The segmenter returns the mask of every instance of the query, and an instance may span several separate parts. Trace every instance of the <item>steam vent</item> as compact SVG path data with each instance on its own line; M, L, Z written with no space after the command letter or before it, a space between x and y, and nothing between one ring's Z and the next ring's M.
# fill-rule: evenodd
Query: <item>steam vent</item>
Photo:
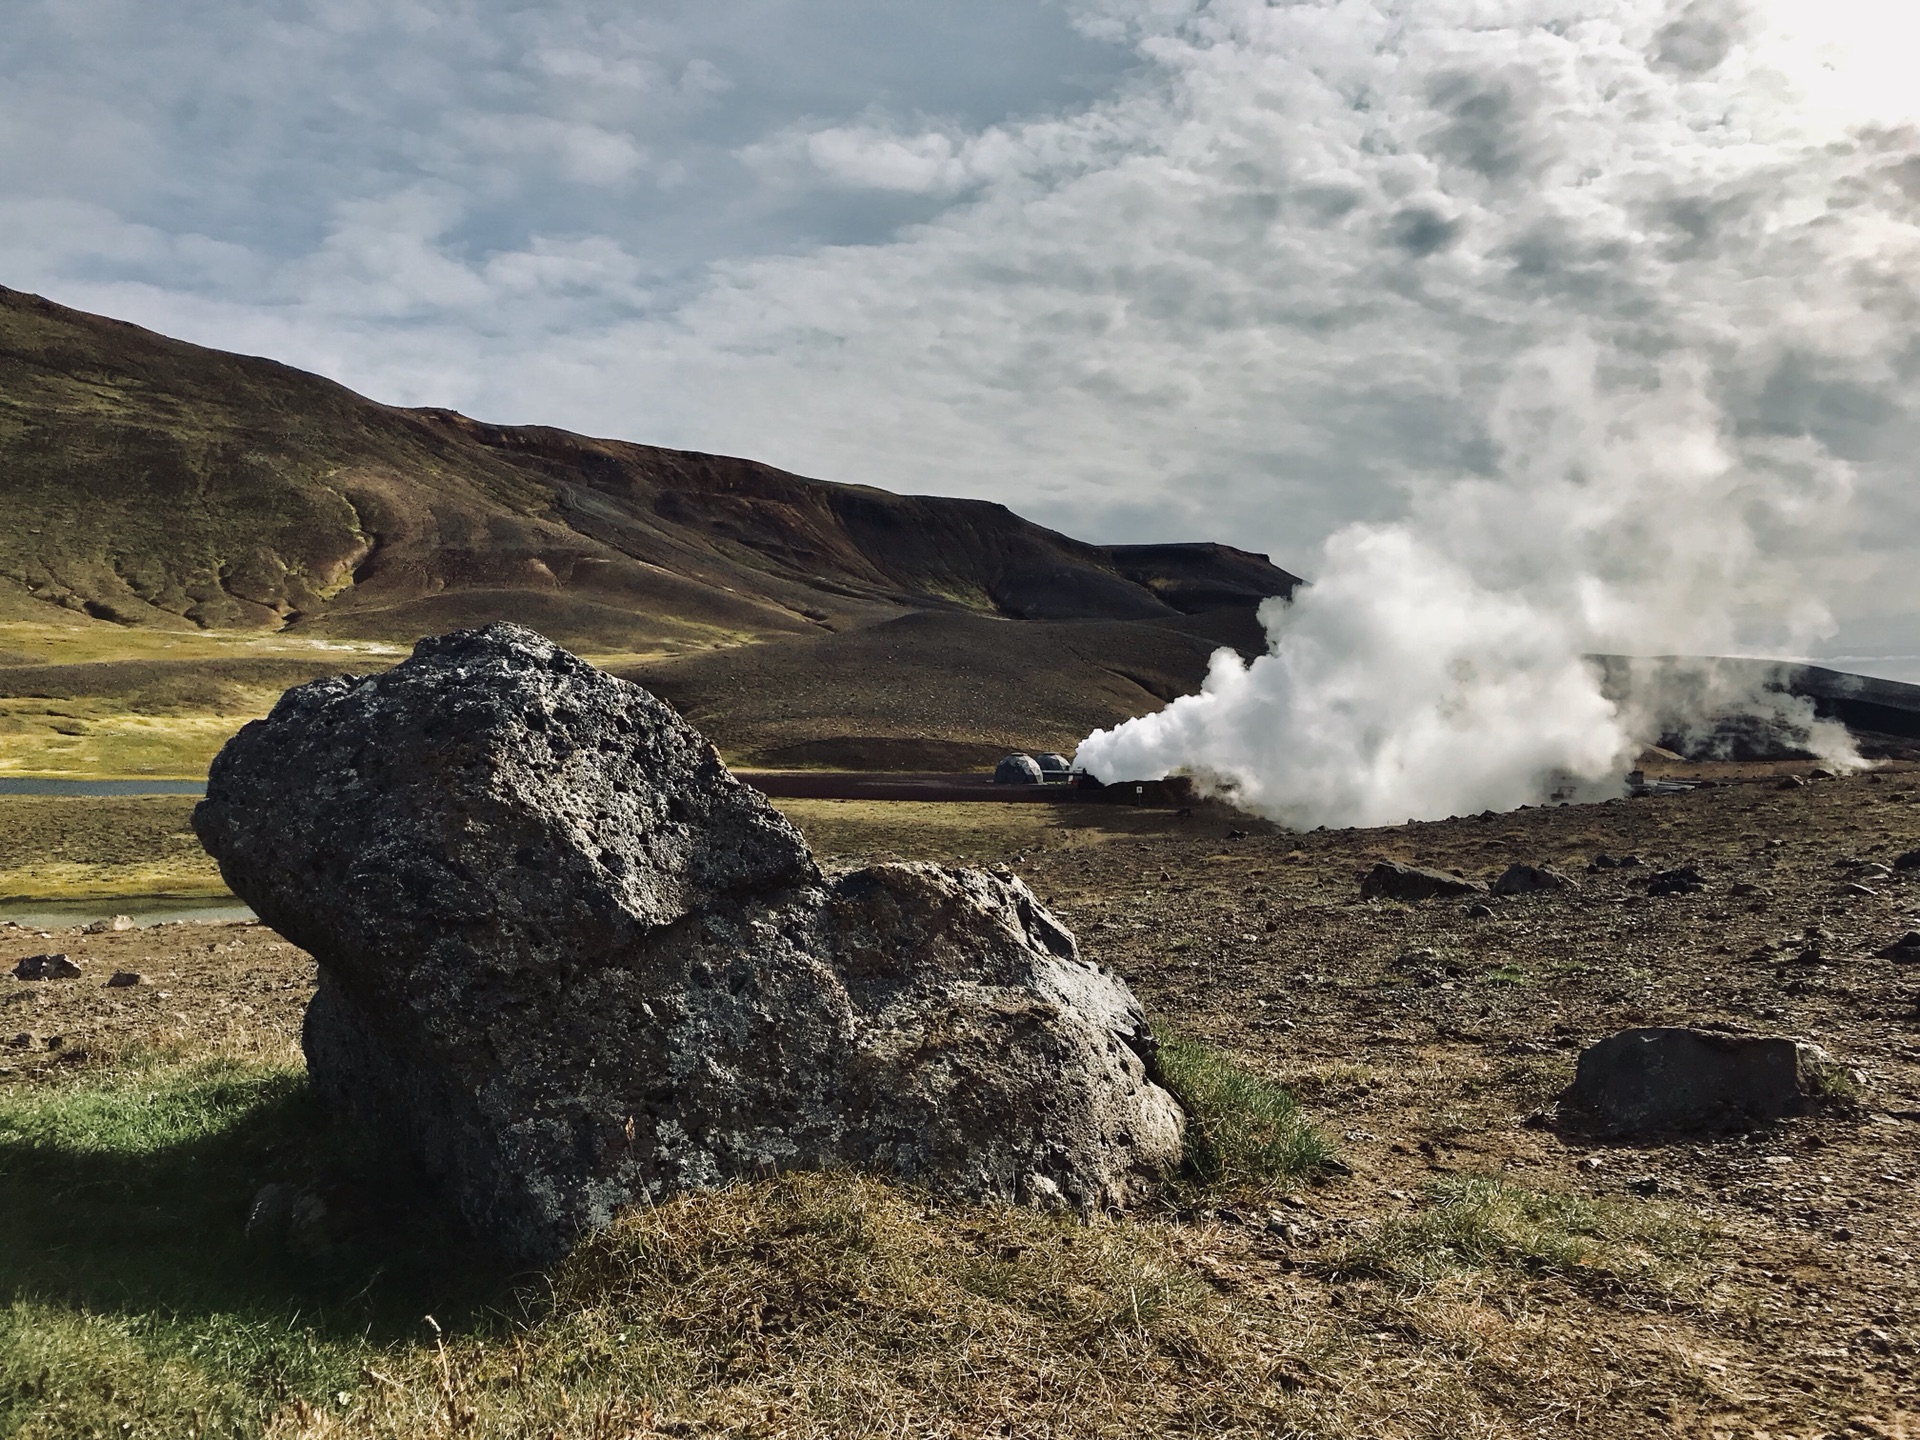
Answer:
M228 882L274 929L318 958L320 982L303 1027L311 1080L327 1104L396 1140L447 1182L471 1226L517 1256L548 1259L627 1204L788 1168L864 1167L952 1196L1088 1210L1123 1206L1180 1156L1183 1114L1153 1078L1155 1045L1138 1002L1116 976L1079 959L1074 939L1017 879L916 863L823 875L801 835L755 791L734 779L706 740L647 691L602 673L524 627L498 625L422 641L406 663L376 678L337 677L296 688L221 751L193 824Z

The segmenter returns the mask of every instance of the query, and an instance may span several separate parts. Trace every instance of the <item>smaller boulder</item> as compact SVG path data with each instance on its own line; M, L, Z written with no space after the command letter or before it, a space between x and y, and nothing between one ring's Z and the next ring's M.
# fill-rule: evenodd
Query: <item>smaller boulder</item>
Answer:
M1414 902L1435 898L1451 898L1486 893L1486 885L1448 872L1406 865L1390 861L1377 862L1361 883L1362 898L1383 898Z
M107 988L130 988L147 983L146 977L138 972L124 971L116 971L106 982Z
M120 914L94 921L82 927L82 933L91 935L96 934L125 932L136 928L136 923L132 917L124 914Z
M1820 1092L1833 1061L1818 1047L1783 1037L1738 1035L1680 1027L1629 1029L1606 1038L1581 1051L1567 1100L1615 1133L1631 1135L1747 1128L1802 1111Z
M1578 890L1579 886L1572 878L1552 867L1527 864L1513 864L1503 873L1492 887L1492 894L1507 896L1541 892Z
M993 783L999 784L1022 785L1043 784L1045 778L1040 765L1029 755L1022 753L1008 754L997 764L993 777Z
M1908 871L1920 868L1920 850L1912 850L1900 854L1892 863L1892 870L1897 871Z
M17 979L24 981L37 981L78 978L82 972L80 966L64 953L55 953L30 956L23 959L15 966L12 972Z
M1877 958L1908 962L1920 961L1920 931L1910 930L1897 940L1875 952Z
M1702 893L1706 888L1705 878L1695 867L1686 866L1657 872L1648 878L1647 893L1651 896L1667 896Z

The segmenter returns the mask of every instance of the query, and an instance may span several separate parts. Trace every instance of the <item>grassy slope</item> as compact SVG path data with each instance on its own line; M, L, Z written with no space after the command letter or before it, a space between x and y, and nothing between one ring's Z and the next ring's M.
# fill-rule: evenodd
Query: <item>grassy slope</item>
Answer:
M756 463L387 407L275 362L224 355L0 288L0 774L196 774L236 724L262 711L280 685L330 667L370 669L421 635L504 618L530 624L580 652L677 686L734 754L785 763L918 764L897 742L938 738L970 760L1013 743L1063 744L1198 684L1213 631L1245 627L1255 602L1296 582L1260 557L1218 546L1095 547L1043 529L987 502L918 497L804 479ZM909 686L876 684L872 647L833 643L868 627L916 614L957 624L888 633L888 656L918 667ZM169 668L81 677L44 668L131 659ZM753 655L717 668L672 670L662 660L747 647ZM743 687L768 682L787 695L774 712L738 703ZM1070 641L1011 633L1029 623L1086 622Z

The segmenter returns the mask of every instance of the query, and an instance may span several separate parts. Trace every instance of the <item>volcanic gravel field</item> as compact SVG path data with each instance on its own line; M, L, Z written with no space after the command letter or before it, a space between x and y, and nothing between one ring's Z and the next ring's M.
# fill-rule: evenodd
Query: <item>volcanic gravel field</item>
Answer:
M1920 1435L1920 1273L1913 1256L1920 1239L1920 965L1875 955L1920 922L1920 871L1892 868L1920 839L1920 775L1910 767L1797 783L1806 766L1720 766L1693 769L1712 783L1689 793L1357 831L1293 834L1208 806L1189 816L1101 807L945 806L953 831L917 833L914 808L794 806L794 814L830 859L950 853L1008 864L1076 931L1085 954L1124 973L1164 1030L1221 1047L1288 1085L1350 1171L1278 1196L1169 1200L1148 1222L1183 1226L1193 1265L1216 1290L1292 1325L1343 1335L1340 1365L1302 1363L1296 1384L1369 1394L1382 1415L1446 1377L1469 1398L1433 1405L1477 1434ZM0 960L60 950L82 965L78 981L0 981L0 1083L38 1085L108 1066L136 1047L281 1058L297 1053L299 1017L314 980L311 960L260 926L184 924L116 934L0 930ZM1700 1233L1711 1257L1697 1286L1659 1293L1562 1274L1481 1277L1419 1300L1391 1280L1346 1274L1326 1258L1382 1222L1428 1208L1436 1181L1466 1174L1657 1209ZM1812 1039L1854 1073L1859 1095L1759 1133L1638 1146L1602 1142L1561 1123L1554 1106L1582 1045L1627 1026L1681 1023ZM1377 859L1401 860L1491 881L1511 862L1555 865L1577 878L1579 890L1469 903L1362 900L1358 881ZM1693 864L1707 882L1702 893L1650 898L1649 874ZM139 972L142 984L106 988L118 970ZM1592 870L1599 854L1640 863Z

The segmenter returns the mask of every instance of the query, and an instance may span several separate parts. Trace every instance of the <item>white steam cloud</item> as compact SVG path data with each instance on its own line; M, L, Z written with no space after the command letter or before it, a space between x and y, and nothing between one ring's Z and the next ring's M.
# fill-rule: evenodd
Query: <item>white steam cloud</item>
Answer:
M1589 653L1799 652L1830 627L1812 558L1835 549L1859 470L1878 457L1842 443L1816 412L1860 405L1913 365L1909 328L1920 307L1914 200L1920 184L1908 90L1882 83L1888 33L1860 26L1862 6L1515 3L1292 7L1334 20L1361 11L1389 22L1359 73L1330 64L1341 48L1323 49L1314 73L1374 119L1367 148L1403 178L1405 243L1434 250L1425 304L1475 316L1477 277L1537 273L1530 316L1477 315L1509 326L1517 343L1493 376L1464 377L1458 399L1487 443L1479 464L1410 479L1404 517L1337 530L1298 600L1263 611L1272 651L1251 661L1219 653L1201 694L1082 742L1077 762L1107 782L1186 772L1233 791L1248 808L1297 825L1373 825L1538 802L1566 784L1603 794L1675 714L1672 694L1611 701ZM1840 762L1854 759L1837 727L1807 727ZM1748 694L1746 705L1778 713L1781 700Z

